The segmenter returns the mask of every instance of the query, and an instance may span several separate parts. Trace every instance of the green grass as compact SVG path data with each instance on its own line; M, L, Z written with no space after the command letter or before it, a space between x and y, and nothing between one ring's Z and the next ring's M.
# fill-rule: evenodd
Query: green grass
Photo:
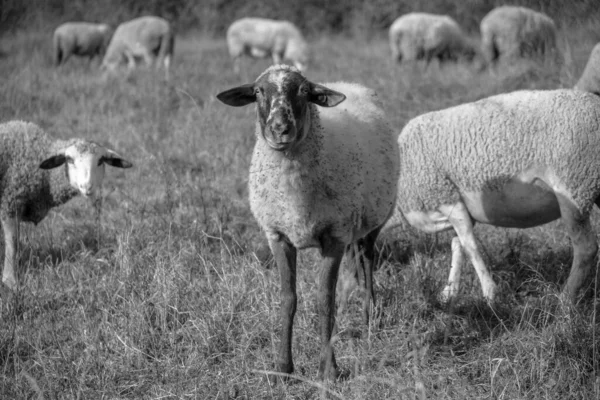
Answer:
M381 264L375 275L378 306L366 336L360 338L361 294L352 295L347 311L338 319L340 334L335 346L338 363L351 378L340 382L315 383L318 366L315 251L300 254L298 281L299 302L295 322L293 353L299 383L267 387L260 370L270 370L279 332L279 282L263 237L251 214L247 199L247 176L253 144L254 108L229 109L213 97L220 91L254 79L269 63L245 60L245 78L234 76L224 42L190 35L178 39L172 82L166 84L159 73L143 70L127 78L103 80L94 64L72 60L59 71L52 66L49 36L24 32L0 38L0 115L3 121L17 118L36 122L57 137L82 136L108 144L134 163L133 170L107 170L104 209L99 223L85 200L77 199L54 211L39 226L22 225L19 293L1 300L0 345L0 399L184 399L311 399L326 395L348 399L596 399L600 397L600 352L594 299L587 297L575 311L561 305L557 297L570 269L571 249L559 222L528 230L510 230L481 226L476 228L501 290L499 305L493 310L482 302L480 284L471 268L465 268L459 300L450 307L440 307L435 297L445 283L450 263L450 233L429 236L408 228L385 236L380 243ZM499 93L525 88L570 87L575 83L599 34L593 22L562 29L565 65L520 63L478 74L465 65L433 66L426 70L392 66L385 40L367 42L339 37L320 38L314 42L316 61L306 75L313 81L355 80L377 90L397 131L415 115ZM594 226L600 229L600 220L594 211Z

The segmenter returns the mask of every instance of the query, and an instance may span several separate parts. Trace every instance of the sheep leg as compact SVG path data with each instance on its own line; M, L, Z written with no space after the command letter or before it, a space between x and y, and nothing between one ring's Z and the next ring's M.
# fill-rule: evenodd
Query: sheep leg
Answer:
M322 380L326 377L331 380L335 380L338 375L338 371L331 341L335 322L335 293L340 263L343 256L345 247L343 243L327 234L321 238L321 247L322 261L320 267L319 288L317 305L318 309L321 341L321 349L318 379Z
M17 287L17 280L15 274L15 265L17 260L18 254L19 226L19 222L16 216L14 217L2 218L2 225L4 233L5 243L5 258L2 282L10 289L14 291Z
M280 291L281 301L280 310L281 326L281 339L275 367L276 371L289 374L293 373L294 367L292 357L292 337L293 323L297 305L296 282L296 258L297 252L296 248L283 237L279 234L277 237L269 238L269 245L279 270L281 283Z
M380 231L379 227L366 236L361 242L363 248L361 252L362 256L359 263L361 265L366 289L365 297L363 300L363 323L368 327L370 316L370 308L371 304L375 305L376 300L373 285L373 274L375 259L375 243Z
M464 203L460 202L443 208L442 212L447 215L448 220L455 230L460 241L460 244L469 257L475 269L481 284L484 298L489 302L492 303L494 299L497 286L493 280L490 272L484 261L482 256L478 248L477 241L473 232L473 223L470 215ZM451 274L449 278L449 283L460 274L460 268L451 269ZM455 261L460 261L460 257L457 253Z
M569 236L573 247L573 261L570 273L566 284L563 289L563 295L567 298L575 305L578 293L590 271L597 253L598 247L596 236L591 226L589 217L584 217L576 206L569 200L562 196L558 195L558 199L560 208L562 221L567 230Z
M454 298L458 293L460 286L460 281L461 271L464 264L464 252L458 237L454 237L451 244L452 252L451 270L450 271L447 284L440 295L440 300L445 303Z

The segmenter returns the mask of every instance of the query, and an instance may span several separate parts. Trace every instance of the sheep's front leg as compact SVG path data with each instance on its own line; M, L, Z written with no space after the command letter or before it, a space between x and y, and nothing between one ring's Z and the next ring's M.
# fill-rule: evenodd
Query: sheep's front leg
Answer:
M317 303L319 319L321 342L320 364L318 378L321 380L326 377L332 380L337 378L338 372L332 345L331 340L335 322L335 293L340 263L343 256L345 247L343 243L325 234L321 242L322 255L323 259L320 268L319 290Z
M280 289L281 303L280 307L281 325L281 339L275 367L277 372L281 372L291 374L294 370L292 355L292 337L293 323L297 305L296 282L296 262L297 250L286 238L280 235L275 235L269 238L269 244L280 273L281 285Z
M2 282L10 289L14 291L17 287L17 280L15 274L15 265L17 261L19 233L19 222L17 217L6 217L2 219L2 223L5 241L5 258Z

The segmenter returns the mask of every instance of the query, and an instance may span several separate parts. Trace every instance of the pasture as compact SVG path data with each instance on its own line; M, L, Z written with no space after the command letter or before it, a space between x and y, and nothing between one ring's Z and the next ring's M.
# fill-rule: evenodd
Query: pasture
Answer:
M321 398L366 399L600 399L600 356L596 298L586 297L576 310L564 310L557 297L571 265L571 247L558 222L529 230L510 230L480 226L476 228L500 289L500 302L493 310L482 301L480 285L472 268L465 268L459 302L444 308L435 299L447 279L450 262L450 234L428 235L406 228L383 235L379 241L380 265L375 274L377 305L370 326L361 332L361 293L354 294L346 311L338 318L339 336L335 343L338 364L348 378L337 382L316 383L319 345L315 307L316 275L313 250L298 253L298 309L295 320L293 349L297 381L271 388L262 381L264 370L270 370L279 329L279 276L247 202L247 177L254 139L254 107L231 109L214 99L218 92L255 79L269 62L243 59L242 78L234 75L224 41L191 34L178 36L169 83L163 81L161 72L141 70L125 78L102 79L96 64L74 59L58 70L52 65L51 34L22 32L0 38L0 120L21 119L35 122L57 137L83 136L111 146L134 164L132 170L106 170L103 213L98 217L81 197L54 211L38 226L22 224L19 274L21 289L14 295L2 294L0 328L0 399L304 399ZM560 32L565 65L518 63L478 74L467 65L430 66L427 70L392 65L386 38L365 40L340 37L309 38L316 58L305 74L313 82L358 81L377 90L398 133L408 119L428 111L523 88L540 89L574 86L599 35L596 20L564 27ZM594 210L594 227L600 229L599 212Z

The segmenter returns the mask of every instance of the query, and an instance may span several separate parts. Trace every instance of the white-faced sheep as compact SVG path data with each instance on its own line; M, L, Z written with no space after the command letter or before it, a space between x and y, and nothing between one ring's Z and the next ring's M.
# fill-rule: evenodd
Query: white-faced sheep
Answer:
M3 227L5 242L5 258L2 282L11 289L15 289L17 285L15 270L20 221L32 222L36 224L43 220L51 208L61 205L79 194L94 199L99 195L104 174L104 164L120 168L130 168L131 164L113 151L93 142L84 139L54 140L35 124L21 121L11 121L0 124L0 221ZM64 164L64 168L57 168Z
M101 56L106 48L110 39L112 30L109 25L84 22L67 22L56 28L53 38L55 57L55 62L57 66L66 62L71 55L82 56L88 56L90 61L96 56Z
M275 20L260 18L242 18L231 24L227 31L227 42L230 55L234 63L234 72L239 75L241 56L246 55L256 58L265 58L271 56L274 64L279 64L288 59L301 71L305 70L309 62L309 47L298 28L293 23L283 20Z
M553 52L558 56L557 43L557 30L554 22L548 15L524 7L512 6L501 6L490 11L482 20L480 24L482 43L482 52L488 64L494 63L501 59L507 59L526 56L551 54Z
M135 68L138 60L142 60L147 66L159 66L162 62L164 66L166 78L169 79L169 71L174 49L175 40L174 33L169 22L162 18L154 16L147 16L134 19L119 25L115 31L101 66L108 71L114 71L121 65L126 63L130 71Z
M276 362L277 372L292 373L294 369L291 350L293 321L296 308L296 250L311 247L319 248L322 256L318 297L318 307L321 343L319 378L337 376L337 366L330 341L335 319L335 293L339 264L345 252L352 253L356 242L361 245L368 263L373 263L373 247L380 228L393 210L398 172L398 153L394 135L375 92L358 84L346 83L316 84L309 81L293 66L279 65L268 68L255 82L220 93L217 97L227 105L242 106L255 102L257 106L256 141L250 169L249 185L251 210L266 235L281 276L281 340Z
M449 300L458 293L460 275L465 251L479 278L485 299L492 302L497 288L479 250L473 229L476 222L497 226L523 228L538 226L560 218L572 242L574 257L570 275L563 291L570 300L575 301L577 293L590 269L597 251L596 237L590 224L589 215L594 204L600 205L600 97L571 89L548 91L521 91L493 96L479 101L421 115L408 122L398 138L400 153L400 173L396 211L387 226L392 225L404 216L411 225L428 233L452 229L458 234L452 241L452 262L448 282L442 293L442 299Z
M598 42L592 50L585 68L579 80L575 86L576 89L590 92L595 94L600 95L600 44Z
M448 16L424 13L410 13L397 18L389 29L389 42L393 60L399 62L423 60L428 64L435 58L442 62L449 60L456 61L462 59L469 61L474 60L478 53L478 49L466 35L455 20Z

